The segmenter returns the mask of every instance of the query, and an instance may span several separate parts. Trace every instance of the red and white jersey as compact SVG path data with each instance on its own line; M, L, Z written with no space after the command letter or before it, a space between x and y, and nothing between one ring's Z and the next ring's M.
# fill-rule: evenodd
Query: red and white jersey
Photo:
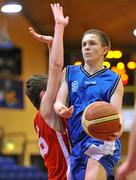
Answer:
M70 161L69 159L70 145L69 143L67 131L60 133L51 128L44 120L41 116L40 112L38 112L34 120L34 126L39 138L39 142L40 152L44 159L44 163L48 170L48 180L70 180Z

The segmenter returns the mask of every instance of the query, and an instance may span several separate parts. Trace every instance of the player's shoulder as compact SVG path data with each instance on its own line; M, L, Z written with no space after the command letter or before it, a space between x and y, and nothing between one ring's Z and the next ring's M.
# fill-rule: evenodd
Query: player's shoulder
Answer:
M81 65L67 65L66 68L75 69L80 68Z
M119 75L115 72L108 68L106 68L106 72L109 76L118 77Z
M117 76L117 73L116 73L112 70L108 68L106 68L106 72L112 74L116 74Z
M42 116L41 115L40 111L38 111L35 116L34 121L35 124L40 125L42 124L43 120Z
M71 72L75 73L73 72L77 72L81 70L81 65L68 65L66 68L67 73Z

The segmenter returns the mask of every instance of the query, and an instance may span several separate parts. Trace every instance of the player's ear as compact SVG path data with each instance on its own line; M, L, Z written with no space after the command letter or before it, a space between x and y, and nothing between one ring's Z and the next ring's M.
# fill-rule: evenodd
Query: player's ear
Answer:
M103 49L103 53L104 55L107 54L110 49L108 46L104 46Z
M40 98L41 100L43 96L44 96L45 92L46 91L41 91L39 96Z

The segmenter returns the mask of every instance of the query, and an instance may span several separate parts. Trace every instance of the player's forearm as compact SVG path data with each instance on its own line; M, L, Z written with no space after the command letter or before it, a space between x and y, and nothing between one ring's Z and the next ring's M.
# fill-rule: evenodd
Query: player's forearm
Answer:
M55 68L58 68L62 70L63 66L64 62L63 64L64 59L62 58L64 58L64 54L63 39L64 29L64 25L58 24L56 24L55 27L54 39L50 53L50 59L51 63L50 61L51 65Z
M59 113L62 108L62 107L66 106L66 103L68 95L68 89L66 81L64 80L65 76L63 74L63 78L61 83L59 89L57 96L56 101L54 105L54 108L57 114L59 114Z

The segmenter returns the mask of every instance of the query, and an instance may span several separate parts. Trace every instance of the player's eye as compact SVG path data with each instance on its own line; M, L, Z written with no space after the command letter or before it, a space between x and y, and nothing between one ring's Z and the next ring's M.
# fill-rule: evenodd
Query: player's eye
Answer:
M90 40L89 45L96 45L96 42L92 41L91 42Z
M86 44L88 43L84 42L82 44L83 47L87 45Z

